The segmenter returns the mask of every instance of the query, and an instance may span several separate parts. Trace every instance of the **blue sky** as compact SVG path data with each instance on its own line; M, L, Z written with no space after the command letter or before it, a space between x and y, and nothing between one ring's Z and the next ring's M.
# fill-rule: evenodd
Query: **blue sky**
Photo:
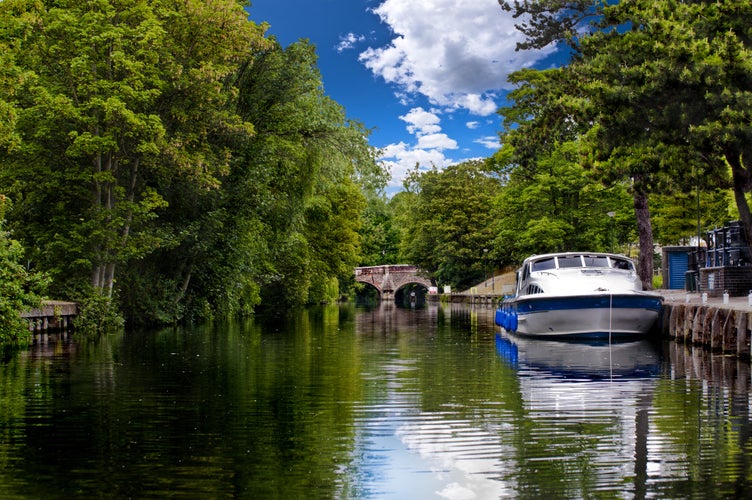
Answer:
M495 111L505 103L504 97L510 89L505 79L510 72L526 67L545 67L558 59L552 50L516 52L515 47L521 36L514 28L515 20L499 7L497 0L251 0L250 17L255 22L267 22L270 26L267 33L275 36L284 47L304 37L316 46L325 92L345 108L348 118L360 121L371 131L370 144L383 150L382 160L393 176L388 193L399 191L405 173L419 163L422 169L440 168L469 159L489 157L499 146L500 118Z

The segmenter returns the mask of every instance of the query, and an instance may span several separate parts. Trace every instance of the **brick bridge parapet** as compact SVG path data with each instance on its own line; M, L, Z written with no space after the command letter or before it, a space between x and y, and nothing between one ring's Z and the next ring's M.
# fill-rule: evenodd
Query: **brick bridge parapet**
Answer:
M386 300L393 299L396 292L401 288L409 284L418 284L429 289L435 284L430 279L425 277L426 273L416 266L404 264L362 267L355 268L355 277L356 281L369 284L377 289L382 300Z

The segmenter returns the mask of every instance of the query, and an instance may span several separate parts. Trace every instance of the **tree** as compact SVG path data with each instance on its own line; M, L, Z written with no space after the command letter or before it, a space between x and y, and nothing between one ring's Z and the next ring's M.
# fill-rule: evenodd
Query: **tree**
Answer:
M387 200L382 196L372 196L368 198L366 210L363 215L363 224L361 228L363 257L359 264L363 266L372 266L399 263L399 245L400 235L398 225L395 220L396 203L391 202L399 197L399 192L392 200Z
M230 162L232 141L253 131L232 109L236 93L226 84L242 59L263 43L262 31L248 20L241 4L232 0L188 1L179 4L136 0L101 0L94 2L70 2L38 3L2 2L3 19L12 14L8 6L15 5L27 16L37 15L40 20L15 49L15 62L34 74L13 97L19 115L17 128L23 145L3 159L3 186L19 201L13 216L38 266L51 271L61 295L81 295L87 287L106 297L114 296L117 267L142 259L160 247L173 246L192 236L185 226L171 229L155 222L164 213L177 185L197 198L216 189Z
M521 168L514 169L506 185L500 192L495 202L494 214L496 239L495 248L507 256L505 262L515 263L532 254L545 253L556 251L575 251L585 249L596 251L616 251L619 241L614 224L633 224L634 218L629 216L628 197L624 186L618 185L606 188L580 164L578 143L565 143L549 155L538 159L536 172L531 173ZM608 213L613 213L620 216L612 221Z
M726 175L726 164L730 164L739 214L752 235L752 220L744 195L752 186L746 164L751 118L748 112L750 95L750 37L748 29L752 7L744 1L721 2L638 1L592 4L544 0L532 2L500 2L505 8L514 10L516 15L530 15L532 20L523 26L530 46L539 46L556 41L568 43L574 55L570 70L571 80L579 83L583 97L589 105L581 119L594 125L587 134L594 155L592 165L605 180L630 179L641 245L639 269L644 285L650 286L652 239L647 199L650 191L691 190L700 175L712 186L722 186ZM583 27L582 21L592 14L598 15L589 28Z
M494 237L492 227L491 202L500 185L500 180L485 161L475 160L451 166L442 170L434 169L422 171L416 168L405 181L408 191L414 194L414 202L409 211L403 213L400 220L403 228L401 254L403 259L433 273L437 281L462 289L480 281L492 265L483 249L489 250Z
M381 188L384 183L384 172L376 162L375 152L367 143L367 132L360 123L347 119L342 108L324 94L321 76L317 67L314 47L302 40L283 49L276 42L248 63L239 76L240 96L238 111L244 119L255 124L256 134L246 145L235 167L239 174L234 183L244 189L232 189L231 206L247 206L254 210L262 227L266 243L266 253L261 255L257 274L263 300L269 304L293 304L331 300L338 297L332 279L340 286L351 280L352 269L360 259L360 234L361 215L365 207L364 192Z
M0 195L0 241L0 344L26 342L30 336L27 321L21 318L20 314L40 305L41 297L47 282L46 277L38 273L28 271L22 263L24 250L20 242L13 239L4 227L4 215L8 207L9 201L5 196Z

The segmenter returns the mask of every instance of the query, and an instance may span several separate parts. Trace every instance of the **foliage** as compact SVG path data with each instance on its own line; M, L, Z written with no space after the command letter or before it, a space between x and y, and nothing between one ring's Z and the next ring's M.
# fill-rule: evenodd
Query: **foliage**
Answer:
M577 250L606 251L613 250L613 243L630 241L630 234L621 234L626 228L633 226L634 218L630 216L629 198L623 185L617 185L607 189L587 172L578 161L578 143L570 142L557 147L550 155L539 158L534 171L519 167L511 170L507 184L495 199L494 218L495 239L494 247L503 263L512 264L520 261L531 254ZM613 234L617 228L611 224L618 224L619 233ZM609 212L614 213L614 220L609 216Z
M332 292L331 278L336 278L341 287L352 281L352 268L360 261L360 237L361 215L365 207L365 192L373 192L384 186L383 171L375 161L375 152L366 141L368 133L359 123L346 119L343 109L324 94L313 45L300 41L284 49L275 43L246 66L239 77L240 97L238 110L244 119L255 124L257 134L247 142L235 167L238 176L234 181L230 199L232 207L246 206L250 211L244 216L258 218L265 243L264 251L258 256L257 276L264 304L296 305L311 302L329 301L338 294Z
M383 196L368 197L367 205L363 215L363 225L361 229L362 239L362 249L363 257L359 265L364 266L371 266L400 263L398 253L400 236L395 213L399 196L397 195L390 200L386 200Z
M10 237L10 233L4 229L4 223L0 223L0 344L19 343L25 343L30 336L27 321L21 318L20 313L41 306L41 297L47 283L46 277L38 273L28 271L22 264L24 253L22 245ZM2 220L8 204L7 198L0 196L0 220Z
M423 171L416 168L405 181L409 195L402 198L402 205L399 218L402 234L400 251L404 261L413 263L433 274L438 283L451 285L455 289L463 289L482 280L485 274L494 269L495 263L488 253L492 247L493 237L491 203L500 186L500 179L489 167L488 163L480 161L468 161L442 170L434 169Z
M628 181L633 198L640 245L640 270L644 284L648 285L652 267L649 263L653 244L648 198L651 193L671 194L692 191L699 177L710 190L725 187L730 165L739 214L752 235L752 218L744 195L752 186L746 165L751 120L749 113L751 59L749 26L752 10L749 2L681 2L672 0L620 2L563 2L556 0L499 2L525 21L520 27L529 38L521 47L540 47L553 41L566 43L574 55L572 63L561 70L564 84L552 87L560 100L580 104L578 111L566 117L581 127L583 150L588 151L583 164L591 168L608 186ZM539 124L535 117L530 121L541 131ZM556 130L572 128L560 123Z
M123 326L124 320L119 311L116 302L113 297L102 294L100 290L96 289L91 289L89 294L78 299L79 312L73 322L77 331L86 335L90 335L98 333L108 333L115 332Z
M347 119L340 106L325 96L313 46L303 41L285 49L263 35L263 28L248 20L243 3L232 0L188 1L179 4L138 0L101 0L94 2L31 2L12 0L0 2L0 45L2 56L0 110L8 110L9 132L0 129L0 189L16 201L8 222L29 250L30 265L51 274L55 296L80 300L84 310L80 321L94 327L117 322L121 312L131 322L162 323L250 313L263 301L274 306L334 300L352 281L352 267L360 261L360 229L366 196L376 197L386 184L386 174L366 140L368 133L361 124Z
M699 201L696 193L679 193L668 195L657 195L652 197L652 208L651 213L655 238L664 245L685 245L690 244L690 239L698 236L698 214L701 239L706 236L702 233L707 229L727 225L728 221L736 218L736 210L728 190L714 189L716 190L701 190Z

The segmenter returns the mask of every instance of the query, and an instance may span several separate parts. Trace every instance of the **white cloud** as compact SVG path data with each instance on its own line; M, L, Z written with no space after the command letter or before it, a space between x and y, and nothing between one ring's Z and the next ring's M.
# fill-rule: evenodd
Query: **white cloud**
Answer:
M349 33L343 36L340 36L340 41L336 48L337 52L343 52L344 50L353 49L357 43L365 40L365 35L357 35L353 33Z
M429 134L421 135L418 139L417 148L424 149L435 149L441 151L447 149L457 149L458 147L457 142L443 133L436 133L434 134Z
M500 148L501 146L500 140L498 136L486 136L475 140L473 142L481 145L489 149L496 150Z
M441 131L440 122L440 117L434 112L425 111L422 107L412 108L406 115L398 117L402 120L408 123L407 130L412 134L423 134L436 133Z
M481 124L477 121L469 121L471 122L467 122L466 125L467 128L472 130L477 129L480 125Z
M434 167L443 168L454 163L439 149L421 149L401 142L396 144L392 144L384 148L381 159L390 172L392 180L386 190L393 193L402 187L402 183L408 172L414 169L417 164L423 171Z
M514 51L522 36L514 27L516 20L502 10L496 0L384 0L373 12L392 29L394 37L388 45L368 48L358 57L374 74L399 87L400 93L423 94L433 105L448 109L464 109L481 116L487 116L497 111L497 91L509 88L505 78L510 72L530 66L553 50L537 51Z
M444 151L458 149L457 141L442 132L439 115L434 111L428 111L419 106L398 117L406 123L406 128L409 133L415 136L416 142L412 145L402 142L391 144L382 149L381 159L390 171L392 180L388 190L393 191L400 187L407 173L419 165L421 169L428 169L433 167L442 168L458 162L447 157Z

